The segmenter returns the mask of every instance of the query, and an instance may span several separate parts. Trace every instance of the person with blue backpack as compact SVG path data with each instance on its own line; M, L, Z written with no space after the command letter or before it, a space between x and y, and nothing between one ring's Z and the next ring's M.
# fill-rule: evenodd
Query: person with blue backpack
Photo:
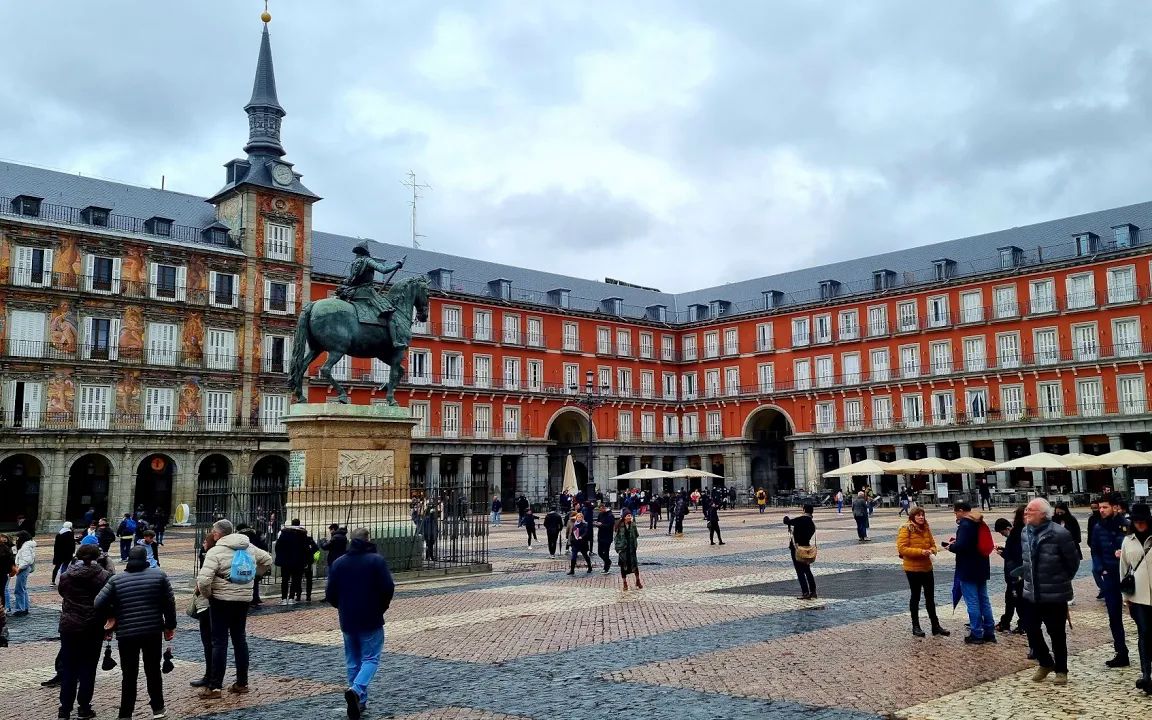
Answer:
M210 534L214 544L205 554L203 565L197 575L197 588L201 597L208 600L212 635L212 652L211 673L208 684L199 691L198 698L207 700L220 699L222 695L229 638L232 644L236 668L235 682L227 689L232 694L248 694L249 657L246 635L246 622L255 583L272 569L272 555L252 545L247 535L236 532L231 520L222 519L214 523Z
M130 551L136 539L137 523L130 513L125 513L117 528L116 534L119 540L120 546L121 561L126 563Z

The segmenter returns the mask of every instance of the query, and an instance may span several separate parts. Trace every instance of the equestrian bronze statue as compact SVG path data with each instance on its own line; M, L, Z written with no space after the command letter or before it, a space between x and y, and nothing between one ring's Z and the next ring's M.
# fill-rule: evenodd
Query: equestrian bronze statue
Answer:
M308 366L324 351L327 356L317 375L339 393L338 402L349 403L347 391L332 375L332 369L345 355L357 358L377 358L390 368L387 380L376 389L385 389L388 405L397 405L394 390L405 375L404 360L410 343L412 321L427 322L429 305L427 277L417 276L396 283L385 291L385 286L392 276L379 283L374 280L377 272L394 274L403 267L403 261L388 265L372 257L366 241L353 249L357 257L351 264L348 277L334 296L306 304L300 315L293 344L290 380L295 402L306 402L303 385Z

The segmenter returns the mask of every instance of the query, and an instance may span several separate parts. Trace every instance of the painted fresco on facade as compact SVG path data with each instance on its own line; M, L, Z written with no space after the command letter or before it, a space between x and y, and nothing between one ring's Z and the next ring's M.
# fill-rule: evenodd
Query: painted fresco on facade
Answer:
M141 359L143 353L145 333L145 324L142 307L132 305L125 307L123 312L120 332L118 340L120 358L127 360Z
M72 368L57 368L47 385L47 401L46 408L48 417L54 421L67 422L73 417L75 397L75 382Z
M186 378L180 388L177 415L177 425L182 427L189 426L195 427L199 425L202 419L200 378L196 376L191 376Z
M181 350L185 363L192 364L199 364L203 358L204 327L202 316L198 313L191 313L187 317L183 327L183 332L181 340Z
M115 388L115 403L116 411L121 420L125 421L138 418L142 411L140 373L139 371L127 371L117 382Z
M74 356L78 346L78 340L77 319L72 305L66 300L62 299L49 315L49 339L52 350L65 356Z

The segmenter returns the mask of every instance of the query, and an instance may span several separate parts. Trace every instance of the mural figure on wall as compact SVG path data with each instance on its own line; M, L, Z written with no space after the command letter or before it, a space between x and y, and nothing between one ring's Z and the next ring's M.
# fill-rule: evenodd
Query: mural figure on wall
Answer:
M202 316L196 312L188 315L184 324L181 342L181 350L186 363L196 365L200 364L203 359L204 326Z
M121 278L123 286L128 294L138 296L147 296L149 288L147 287L148 277L144 250L141 246L130 245L125 247L121 267Z
M136 306L127 306L123 312L119 340L119 355L122 360L142 360L144 344L145 326L142 308Z
M66 423L70 422L73 417L75 396L75 384L72 370L68 368L59 368L49 381L47 387L47 403L46 407L49 422Z
M72 307L67 300L62 299L49 315L49 337L52 350L65 356L72 356L76 353L78 345L78 334L76 317Z
M189 259L187 266L186 286L189 297L200 298L202 303L207 289L207 271L203 258L198 256L194 256Z
M74 238L65 235L60 241L59 247L54 255L53 271L65 286L72 287L78 287L80 277L82 272L81 255Z
M142 411L140 375L140 371L129 371L118 381L115 387L116 398L115 403L117 413L121 422L131 422L139 419Z
M189 376L179 390L179 398L177 414L177 426L184 428L190 427L195 428L200 427L202 419L200 384L200 378L196 376Z

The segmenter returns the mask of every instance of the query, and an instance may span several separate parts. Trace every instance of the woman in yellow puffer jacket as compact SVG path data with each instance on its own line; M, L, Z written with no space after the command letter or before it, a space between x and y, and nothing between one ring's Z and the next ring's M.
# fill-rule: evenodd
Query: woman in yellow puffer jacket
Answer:
M918 507L910 510L908 522L898 530L896 547L909 583L911 593L909 607L912 620L912 632L915 637L925 637L919 621L919 608L921 592L923 593L933 635L949 636L950 632L941 627L937 617L934 599L934 578L932 558L939 550L926 519L923 508Z

